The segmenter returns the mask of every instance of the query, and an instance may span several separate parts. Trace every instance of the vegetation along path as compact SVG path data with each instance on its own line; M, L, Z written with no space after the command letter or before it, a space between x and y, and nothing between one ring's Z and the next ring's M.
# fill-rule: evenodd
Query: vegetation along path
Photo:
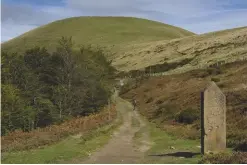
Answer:
M113 123L93 131L88 136L84 135L72 136L58 143L53 145L32 150L16 152L5 153L2 156L2 163L75 163L118 163L126 163L124 164L133 163L196 163L200 160L200 155L197 155L200 150L198 147L199 141L178 139L169 135L164 131L155 127L155 125L146 121L138 113L138 109L133 112L133 106L128 102L118 97L116 98L116 107L119 114L117 121ZM114 129L117 125L118 129Z
M147 122L139 115L138 110L133 111L133 106L128 102L120 98L117 98L117 109L121 114L123 118L123 122L119 129L114 132L111 139L109 141L105 146L99 149L94 153L89 156L86 160L73 162L74 163L85 163L89 164L94 163L100 164L99 163L107 164L116 163L116 164L121 163L127 164L136 163L190 163L196 163L199 161L200 157L199 153L200 149L198 147L199 143L197 141L178 139L172 137L165 132L160 129L155 127L152 123Z
M133 106L128 102L120 98L117 98L117 107L118 111L122 114L123 119L123 123L120 127L112 136L113 136L111 140L102 148L96 152L91 155L88 159L83 162L88 164L93 163L128 163L139 163L144 155L144 152L148 150L149 148L148 143L143 143L137 147L135 144L133 138L134 140L135 133L137 133L141 128L145 126L145 124L142 120L139 115L136 111L133 111Z

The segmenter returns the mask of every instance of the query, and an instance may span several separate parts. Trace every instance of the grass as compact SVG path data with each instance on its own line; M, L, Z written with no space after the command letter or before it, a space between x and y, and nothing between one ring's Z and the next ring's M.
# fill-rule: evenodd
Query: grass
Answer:
M8 134L8 135L2 137L1 140L2 144L1 147L1 151L3 152L18 151L31 149L36 148L47 145L50 145L57 142L62 140L67 137L71 135L77 134L82 132L86 132L93 129L106 124L110 122L116 118L117 114L115 106L113 105L109 111L107 107L105 108L99 113L84 117L78 118L73 119L65 122L59 125L52 125L48 127L37 129L33 131L29 132L16 131Z
M133 116L132 115L132 119L131 123L132 127L140 127L140 122Z
M144 135L144 133L148 132L147 131L147 128L145 126L141 126L139 120L135 119L137 118L132 117L132 126L135 127L140 127L140 129L136 132L135 133L133 138L134 142L134 145L137 147L142 145L142 140L144 139L142 139ZM133 124L133 123L138 123L134 125Z
M154 142L150 150L146 153L146 157L147 157L144 161L149 164L153 163L164 164L162 163L171 164L176 164L187 163L191 164L198 163L199 160L201 160L200 150L201 149L197 147L200 146L200 142L195 140L192 140L180 139L177 137L172 136L167 133L159 128L156 128L154 124L152 123L151 123L149 128L151 141ZM184 157L182 156L190 155L190 153L199 154L189 158ZM166 156L163 154L171 154L173 153L177 153L177 156ZM187 152L183 155L179 156L179 152Z
M200 138L200 119L195 120L192 124L176 123L176 114L182 112L188 108L192 108L200 114L200 93L208 84L212 77L216 76L220 78L220 83L217 83L225 95L227 100L227 111L226 115L227 127L227 148L240 148L237 146L244 146L247 138L247 124L246 126L247 118L245 117L247 106L247 92L245 87L247 80L245 76L247 72L246 61L236 62L223 65L220 68L220 75L212 72L212 69L197 70L177 75L173 75L161 77L151 77L139 87L135 89L131 89L123 95L124 98L131 99L134 95L137 100L140 111L148 120L156 123L156 125L169 134L181 138L193 140ZM166 105L172 104L177 105L178 109L176 107L172 108L162 107L164 103ZM207 72L207 76L204 77L198 76ZM223 88L218 84L224 84Z
M246 59L245 55L247 51L246 46L246 42L243 42L243 40L247 31L247 27L239 28L224 31L219 31L214 33L210 33L199 35L194 35L186 37L170 40L160 40L143 43L133 44L125 48L119 52L119 58L115 61L114 65L119 68L123 71L140 70L152 66L154 71L163 71L167 75L178 74L197 69L201 69L206 68L217 63L221 61L228 63L242 59ZM177 65L168 65L171 64L177 64L182 63L181 66L175 67ZM119 67L124 64L128 64L124 67ZM186 61L186 59L192 59L192 61ZM129 60L131 57L131 61Z
M111 124L99 127L99 128L86 132L81 135L79 134L75 136L71 136L55 144L41 148L26 151L12 152L8 152L2 153L2 163L9 164L31 164L36 163L34 164L58 163L62 163L70 161L79 161L84 159L88 156L94 151L102 146L107 143L111 136L110 136L117 127L121 124L122 120L118 116L117 120Z
M203 158L200 154L200 148L197 146L200 146L200 141L198 140L192 140L182 139L176 136L173 136L165 131L159 128L157 128L155 123L148 122L148 120L143 116L141 116L142 120L146 122L147 124L143 127L139 128L141 129L135 133L134 137L134 141L137 147L141 145L141 140L142 140L145 133L149 132L149 140L151 145L150 149L146 152L144 157L141 163L150 164L182 164L186 163L192 164L197 163ZM182 156L166 156L163 154L170 154L175 153L180 154L177 152L186 152L183 159ZM191 153L196 155L190 158L186 158L189 154L189 157Z
M12 51L16 51L18 52L36 45L41 46L45 46L51 50L54 48L57 39L62 36L72 36L74 41L78 47L83 44L89 44L98 45L104 47L110 46L109 49L114 49L120 45L122 46L131 43L135 43L147 41L151 41L177 38L186 36L193 35L193 33L177 27L157 22L144 19L128 17L74 17L56 21L46 25L39 27L13 39L2 44L2 49L6 49Z
M220 61L232 62L244 58L247 50L244 39L247 27L238 28L206 34L198 35L177 27L157 22L144 19L127 17L74 17L53 22L35 29L2 44L2 50L22 52L24 49L36 46L45 46L50 50L54 50L58 38L62 36L72 36L77 50L82 45L92 45L92 47L98 46L104 49L108 54L106 55L108 59L113 60L113 66L122 71L140 70L149 66L155 66L154 71L162 71L168 74L184 73L184 72L200 68L204 68Z

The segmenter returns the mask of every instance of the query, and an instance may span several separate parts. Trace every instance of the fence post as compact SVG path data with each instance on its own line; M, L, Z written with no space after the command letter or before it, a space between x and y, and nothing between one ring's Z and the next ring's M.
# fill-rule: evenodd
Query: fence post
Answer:
M83 122L83 130L86 130L87 118L86 116Z
M108 121L110 121L110 109L111 107L110 103L110 99L108 99Z

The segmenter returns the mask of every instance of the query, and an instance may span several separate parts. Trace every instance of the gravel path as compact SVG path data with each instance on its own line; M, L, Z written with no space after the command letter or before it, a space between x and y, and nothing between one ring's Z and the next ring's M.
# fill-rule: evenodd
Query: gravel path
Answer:
M111 163L117 164L122 163L127 164L131 164L140 162L144 155L145 154L143 153L149 149L148 134L146 133L143 134L142 141L140 145L139 146L135 146L133 138L136 132L138 132L141 128L145 127L145 123L140 117L138 113L139 112L133 111L133 106L128 102L120 98L117 98L117 102L116 107L119 113L121 113L123 118L123 122L119 129L115 131L110 141L105 146L94 153L86 160L82 163L87 164L91 164L95 163L100 164L113 164ZM138 126L133 126L132 123L133 119L140 123Z

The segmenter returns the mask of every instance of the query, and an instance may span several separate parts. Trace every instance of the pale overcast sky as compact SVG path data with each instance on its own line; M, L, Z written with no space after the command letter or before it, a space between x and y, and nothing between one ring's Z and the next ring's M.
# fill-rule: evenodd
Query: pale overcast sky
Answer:
M181 27L199 34L214 31L238 27L247 26L247 0L2 0L1 5L1 42L6 41L32 29L56 20L76 16L128 16L145 18Z

